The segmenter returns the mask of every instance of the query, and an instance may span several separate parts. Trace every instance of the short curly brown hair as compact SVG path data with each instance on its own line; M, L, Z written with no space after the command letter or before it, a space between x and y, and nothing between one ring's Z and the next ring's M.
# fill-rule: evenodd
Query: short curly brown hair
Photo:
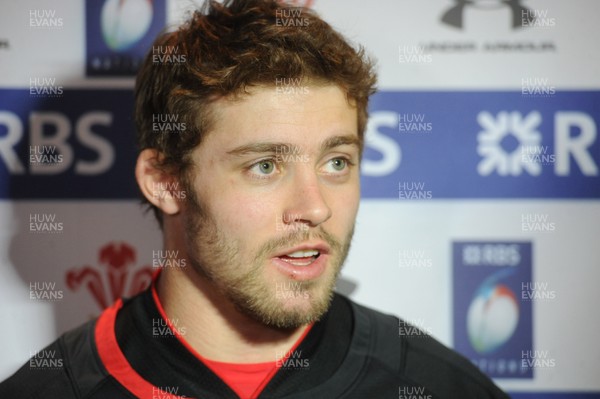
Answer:
M188 21L175 31L162 34L155 41L138 74L135 89L135 119L139 151L149 148L158 150L161 154L161 167L182 179L190 165L190 154L210 129L212 121L210 104L220 98L244 94L246 87L257 85L275 85L276 79L305 79L313 82L332 83L343 89L350 103L357 107L359 137L362 141L368 115L367 110L369 96L375 92L376 76L373 63L365 54L362 48L355 49L338 33L312 10L293 6L277 0L227 0L222 3L207 1L200 10L194 12ZM178 123L186 128L176 133L153 129L156 115L176 115ZM162 225L162 214L158 208L153 207L158 220Z

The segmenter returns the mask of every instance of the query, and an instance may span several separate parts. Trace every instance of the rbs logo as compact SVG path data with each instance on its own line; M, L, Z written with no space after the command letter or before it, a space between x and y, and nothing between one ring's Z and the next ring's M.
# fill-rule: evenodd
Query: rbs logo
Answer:
M84 175L96 175L104 173L113 165L115 157L115 151L112 144L105 138L93 131L99 126L111 127L113 122L113 116L110 112L97 110L83 113L76 120L72 121L61 112L47 111L31 111L28 116L29 132L29 149L26 160L19 157L15 147L24 140L25 131L24 124L17 114L9 111L0 111L0 131L5 131L4 135L0 135L0 159L10 174L53 175L62 173L73 167L75 174ZM79 144L95 153L96 157L91 160L79 159L68 140L73 136ZM53 162L34 162L34 160L52 158Z
M554 154L550 151L549 146L543 144L542 136L538 130L542 120L541 114L535 110L523 116L520 112L499 112L495 117L487 111L483 111L478 114L477 119L482 130L478 136L478 154L483 158L477 167L479 174L485 176L495 172L502 176L510 175L515 176L520 175L523 170L534 176L541 175L543 164L553 164L554 173L558 176L568 176L571 172L571 158L584 176L598 176L598 167L591 154L590 147L596 142L597 130L594 120L586 113L571 111L559 111L554 114ZM515 149L507 149L502 144L507 138L512 138L517 144Z
M539 176L545 167L552 168L555 176L569 176L575 174L586 176L599 176L598 153L593 149L597 144L597 127L593 118L587 113L574 111L557 111L545 121L546 133L542 135L542 114L536 110L526 113L502 111L495 115L487 111L480 111L474 120L470 111L455 117L469 127L448 125L445 121L428 122L435 129L430 129L429 140L404 140L407 123L403 122L403 114L385 110L371 112L366 131L365 147L378 154L372 160L366 155L362 165L362 175L370 177L384 177L399 173L404 151L413 160L432 160L432 154L443 153L445 158L436 158L437 172L447 172L442 162L453 159L454 154L465 148L472 148L469 173L476 169L477 174L483 177L494 174L498 176L519 176L525 172L532 176ZM421 174L435 166L425 161L422 165L406 165L411 167L422 166ZM451 162L453 171L457 166L465 164L465 159L456 159ZM450 144L443 140L452 133ZM427 115L438 115L433 108ZM547 127L553 123L552 133Z
M523 99L521 92L407 92L383 91L373 95L364 143L364 155L361 166L361 191L364 198L397 198L396 186L408 182L425 182L436 198L600 198L600 141L598 137L599 118L597 108L600 98L600 91L572 92L557 91L550 102L547 98L534 97Z

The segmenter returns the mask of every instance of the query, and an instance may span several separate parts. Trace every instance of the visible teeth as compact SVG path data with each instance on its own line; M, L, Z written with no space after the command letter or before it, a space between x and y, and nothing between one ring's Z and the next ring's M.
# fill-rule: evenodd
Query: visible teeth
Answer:
M308 250L306 251L297 251L290 254L287 254L288 257L298 258L309 257L317 256L319 255L319 251L315 250Z

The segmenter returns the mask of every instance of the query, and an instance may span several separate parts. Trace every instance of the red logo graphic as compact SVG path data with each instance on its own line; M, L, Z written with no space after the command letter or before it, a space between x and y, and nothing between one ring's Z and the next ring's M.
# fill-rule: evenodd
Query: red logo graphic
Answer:
M85 285L101 309L105 309L118 299L124 296L132 296L142 291L148 287L152 278L152 266L142 266L133 272L132 268L136 259L136 253L133 247L124 242L118 243L111 242L100 249L98 259L101 265L105 270L103 279L100 269L86 265L80 268L69 269L66 275L66 282L69 289L76 291L83 285ZM125 289L129 279L128 290Z

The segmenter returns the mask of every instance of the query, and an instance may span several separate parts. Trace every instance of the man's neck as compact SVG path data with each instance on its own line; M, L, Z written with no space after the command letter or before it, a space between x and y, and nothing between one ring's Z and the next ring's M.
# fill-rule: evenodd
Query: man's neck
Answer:
M238 311L229 300L220 293L204 278L189 266L181 269L172 268L164 269L157 283L158 296L168 319L177 321L177 328L185 327L185 333L183 337L192 348L205 358L216 361L232 363L258 363L274 361L290 350L306 329L306 325L290 331L267 326Z

